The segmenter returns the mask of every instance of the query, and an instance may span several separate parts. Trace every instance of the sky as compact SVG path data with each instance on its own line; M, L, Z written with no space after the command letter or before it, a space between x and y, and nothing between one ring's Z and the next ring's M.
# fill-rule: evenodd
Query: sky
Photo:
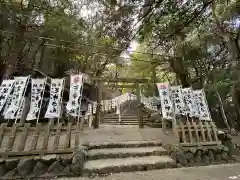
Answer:
M137 48L139 44L137 43L139 42L133 41L130 45L128 49L126 50L131 54L133 50L134 52Z
M139 44L135 41L134 41L132 42L131 42L129 47L128 47L126 51L124 51L120 54L120 58L121 57L125 58L123 59L126 63L130 63L130 55L135 51L136 51L137 48Z

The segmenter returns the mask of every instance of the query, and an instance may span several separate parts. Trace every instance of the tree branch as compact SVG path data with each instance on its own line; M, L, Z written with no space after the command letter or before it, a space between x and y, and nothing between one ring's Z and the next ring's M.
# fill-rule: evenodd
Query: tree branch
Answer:
M211 1L206 2L202 7L200 11L195 10L193 14L193 17L188 21L184 23L182 27L178 28L175 32L166 37L166 39L167 39L173 36L181 31L186 27L190 25L195 19L199 17L208 6L213 3L214 0L209 0Z
M165 40L171 37L172 37L180 32L185 28L188 26L203 13L206 8L214 2L214 0L210 0L210 1L204 3L204 4L201 9L202 10L195 10L193 13L193 14L192 18L185 22L184 22L182 26L178 28L171 34L164 38L163 40ZM156 49L160 44L161 43L157 43L157 45L152 49ZM197 7L196 9L198 9Z

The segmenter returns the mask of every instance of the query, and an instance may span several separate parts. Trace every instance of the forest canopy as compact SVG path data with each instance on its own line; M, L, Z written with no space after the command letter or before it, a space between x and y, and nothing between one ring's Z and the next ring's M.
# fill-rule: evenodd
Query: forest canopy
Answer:
M168 81L173 84L180 84L184 87L204 88L207 94L209 104L212 112L219 112L222 118L232 126L240 125L236 119L240 119L240 93L239 89L240 63L240 48L239 44L240 32L240 0L234 0L139 0L44 0L0 0L0 69L2 79L15 75L20 75L26 71L31 71L35 69L40 69L52 76L61 77L70 72L80 72L95 76L125 77L129 76L150 78L156 81ZM151 84L145 84L142 88L143 93L150 96L155 95L155 86ZM123 52L126 52L133 41L138 42L138 49L126 56L122 57Z

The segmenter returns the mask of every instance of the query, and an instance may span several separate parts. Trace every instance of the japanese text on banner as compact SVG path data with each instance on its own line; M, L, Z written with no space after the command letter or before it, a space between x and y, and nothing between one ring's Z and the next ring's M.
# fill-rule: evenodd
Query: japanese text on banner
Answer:
M174 115L173 114L173 107L170 97L170 87L168 83L157 83L157 85L161 101L161 106L163 118L168 119L173 119Z
M22 100L25 94L25 90L29 79L29 76L25 77L14 77L15 81L14 85L13 92L9 97L9 107L6 111L5 114L4 119L15 119L18 111L21 106L23 102Z
M43 98L45 87L46 79L32 79L31 92L31 101L30 108L29 112L27 116L27 120L29 120L38 119L41 107L41 103Z
M79 109L81 105L82 92L83 84L83 75L72 75L70 79L71 79L70 85L70 89L69 100L66 107L68 113L72 116L77 117L79 114Z
M199 119L202 120L211 120L211 119L208 106L206 101L205 92L202 90L197 90L193 91L195 99L196 99L196 103L199 110Z
M172 86L171 89L171 94L172 100L174 107L175 114L185 115L186 114L185 111L185 107L183 106L185 106L183 98L182 89L182 87L180 86Z
M182 89L184 100L186 113L191 117L199 117L199 111L193 94L192 88L184 88Z
M61 115L61 110L62 94L64 83L64 79L51 79L50 99L49 102L45 116L45 118L59 118Z
M0 110L1 112L3 108L13 88L15 80L3 80L3 81L0 88Z

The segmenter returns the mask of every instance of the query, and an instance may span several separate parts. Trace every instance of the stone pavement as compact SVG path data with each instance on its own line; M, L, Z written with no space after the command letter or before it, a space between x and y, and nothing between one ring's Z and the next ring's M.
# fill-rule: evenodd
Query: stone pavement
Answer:
M121 173L117 174L113 174L109 176L103 177L96 177L92 179L95 180L130 180L134 179L141 180L230 180L234 179L236 180L240 180L240 164L220 164L222 165L218 165L204 166L187 168L169 169L159 170L140 172ZM88 178L84 178L81 177L77 178L60 178L57 180L91 180Z
M162 141L163 143L172 144L177 144L176 139L173 135L171 131L168 132L168 134L165 134L161 128L154 128L146 127L142 129L138 128L138 126L130 126L110 125L106 125L100 124L100 127L97 129L89 128L85 128L83 132L81 132L80 137L80 144L87 142L94 144L99 144L116 142L133 141Z

